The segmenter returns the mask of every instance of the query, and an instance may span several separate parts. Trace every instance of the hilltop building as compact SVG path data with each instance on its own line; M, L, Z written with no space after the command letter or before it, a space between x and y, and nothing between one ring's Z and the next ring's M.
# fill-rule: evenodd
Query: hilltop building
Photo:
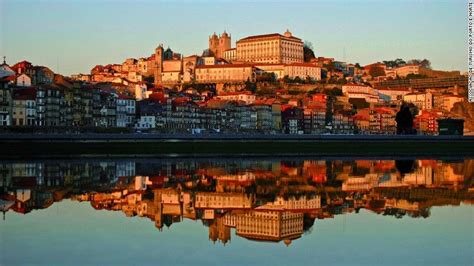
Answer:
M216 33L209 37L209 49L216 58L224 58L224 52L230 49L231 49L231 36L224 31L222 35L217 36Z
M293 36L291 32L287 30L283 35L278 33L250 36L239 40L236 44L236 61L259 63L281 63L285 64L294 63L299 63L304 62L303 40Z

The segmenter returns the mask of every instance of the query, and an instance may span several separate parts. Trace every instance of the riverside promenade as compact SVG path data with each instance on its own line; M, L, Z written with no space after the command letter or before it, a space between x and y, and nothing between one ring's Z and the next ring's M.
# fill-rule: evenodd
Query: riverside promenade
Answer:
M0 157L54 157L100 155L105 156L136 155L177 156L181 155L196 156L272 155L287 156L306 155L331 156L329 155L403 156L407 155L428 156L453 155L459 156L474 157L474 136L429 136L403 135L300 135L272 134L145 134L92 134L0 134Z

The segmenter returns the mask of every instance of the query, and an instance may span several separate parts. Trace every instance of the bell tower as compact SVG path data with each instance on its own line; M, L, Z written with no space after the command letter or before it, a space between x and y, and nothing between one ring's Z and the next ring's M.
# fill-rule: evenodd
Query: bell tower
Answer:
M209 50L215 55L213 56L217 56L219 45L219 39L215 32L214 33L213 35L209 37Z
M162 77L163 59L163 53L164 51L163 46L161 43L155 50L155 56L154 75L154 82L155 86L161 85L162 81Z
M219 44L218 51L215 57L222 58L224 57L224 51L231 49L231 37L225 30L221 36L220 36L219 40Z

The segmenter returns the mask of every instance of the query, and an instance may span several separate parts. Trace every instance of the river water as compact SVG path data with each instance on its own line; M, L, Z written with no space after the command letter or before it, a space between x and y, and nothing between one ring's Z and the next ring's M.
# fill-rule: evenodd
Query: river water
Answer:
M0 162L0 206L4 217L0 224L0 265L108 265L112 264L141 265L410 265L474 265L474 218L474 159L468 158L289 158L271 157L235 158L144 158L7 161Z

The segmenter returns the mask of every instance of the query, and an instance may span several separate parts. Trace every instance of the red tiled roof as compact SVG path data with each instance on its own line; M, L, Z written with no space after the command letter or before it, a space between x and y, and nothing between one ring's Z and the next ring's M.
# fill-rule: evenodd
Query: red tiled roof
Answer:
M243 91L239 92L231 92L223 93L217 96L228 96L243 95L253 95L253 93L249 91Z
M246 41L255 39L268 38L276 37L283 38L292 39L301 41L302 40L293 36L289 37L285 37L285 36L278 33L273 33L271 34L255 35L246 37L241 39L237 41L237 43L242 41Z
M410 89L408 88L381 88L377 90L381 91L410 91Z
M189 102L190 102L190 98L186 97L177 97L179 98L175 98L173 101L173 104L183 104Z
M343 88L345 86L349 86L364 87L369 87L371 86L360 84L353 83L350 83L343 85Z
M288 104L282 104L281 107L281 111L283 112L289 109L294 108L295 108L295 106Z
M31 88L14 89L13 94L13 99L16 100L35 100L36 98L36 88L29 87Z
M9 75L11 76L2 77L1 80L4 81L14 81L16 79L17 75Z
M363 67L364 69L374 67L381 67L385 66L385 64L378 62L377 63L373 63L365 66Z
M306 105L306 109L314 110L325 111L326 111L326 105L316 103L313 103Z
M466 98L460 95L443 95L443 97L447 97L460 98L464 98L462 99Z
M162 103L166 103L166 99L165 95L161 92L154 92L156 93L152 93L149 97L150 100L156 101Z
M278 104L280 103L277 99L273 98L265 99L267 98L259 98L261 99L256 99L256 102L255 100L254 105L267 105Z
M122 99L135 100L135 98L131 96L120 94L118 95L118 99Z
M369 116L364 114L357 114L352 117L354 121L355 120L370 120Z
M392 109L383 107L378 107L380 108L374 108L373 110L378 113L393 114L396 112Z
M199 65L195 67L198 68L235 68L250 67L254 67L254 65L252 64L221 64L219 65Z
M313 63L291 63L289 64L285 64L285 66L299 66L314 67L318 67Z
M31 63L25 60L24 60L20 62L19 62L14 65L15 68L15 66L24 65L31 65Z

